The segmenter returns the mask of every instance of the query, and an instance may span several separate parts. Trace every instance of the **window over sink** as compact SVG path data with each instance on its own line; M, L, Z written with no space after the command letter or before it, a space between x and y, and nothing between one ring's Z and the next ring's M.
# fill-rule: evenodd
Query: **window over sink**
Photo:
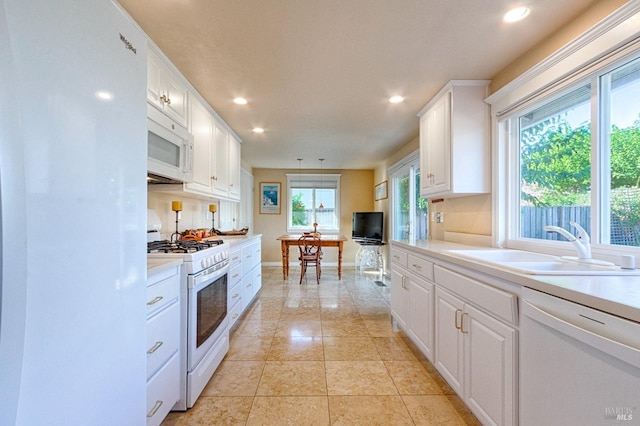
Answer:
M622 255L632 255L640 259L640 30L637 23L640 18L640 4L631 1L491 94L485 101L491 105L492 127L493 232L494 244L501 247L560 255L574 255L574 248L563 236L560 241L549 241L558 233L544 231L545 224L558 226L576 235L578 230L568 222L573 221L587 231L591 240L591 250L594 258L619 263Z

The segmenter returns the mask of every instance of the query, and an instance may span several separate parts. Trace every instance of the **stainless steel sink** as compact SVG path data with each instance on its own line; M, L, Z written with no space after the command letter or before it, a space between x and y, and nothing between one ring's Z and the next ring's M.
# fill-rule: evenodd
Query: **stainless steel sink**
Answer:
M570 260L556 256L518 250L494 249L471 249L467 250L447 250L449 254L489 265L498 267L518 273L534 275L634 275L640 275L640 270L632 270L622 269L616 265L604 265L595 260L591 263Z

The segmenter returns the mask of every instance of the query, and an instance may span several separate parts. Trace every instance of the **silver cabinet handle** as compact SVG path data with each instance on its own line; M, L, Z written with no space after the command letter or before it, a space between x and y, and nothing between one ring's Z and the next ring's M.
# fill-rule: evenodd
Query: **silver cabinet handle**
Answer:
M462 326L461 325L458 325L458 314L462 313L462 310L460 309L456 309L455 314L455 328L460 330Z
M236 293L236 294L233 295L232 298L233 299L238 297L240 295Z
M148 302L147 303L148 306L150 306L162 300L164 298L161 296L157 296L152 300Z
M164 401L157 400L154 406L151 411L147 414L148 419L149 418L153 417L160 407L162 406L163 402Z
M421 270L421 265L416 264L412 264L412 266L416 269Z
M237 313L235 314L234 314L232 319L234 319L238 318L239 314Z
M469 315L466 312L462 314L461 318L460 327L460 331L464 334L468 334L468 330L466 331L465 331L463 326L464 324L464 317Z
M163 342L159 341L158 340L147 352L147 354L152 354L163 345Z

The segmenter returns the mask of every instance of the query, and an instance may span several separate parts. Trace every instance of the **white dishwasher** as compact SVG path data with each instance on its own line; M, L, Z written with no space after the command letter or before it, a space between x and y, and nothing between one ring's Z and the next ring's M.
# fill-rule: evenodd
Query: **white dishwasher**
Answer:
M524 287L522 294L520 336L520 368L519 417L521 426L558 425L640 425L640 324Z

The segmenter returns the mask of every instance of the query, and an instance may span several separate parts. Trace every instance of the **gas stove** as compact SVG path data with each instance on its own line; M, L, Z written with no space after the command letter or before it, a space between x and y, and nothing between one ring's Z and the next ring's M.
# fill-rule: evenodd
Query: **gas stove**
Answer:
M229 262L229 244L225 243L221 240L203 240L199 241L181 240L172 242L167 240L162 241L148 242L148 257L161 258L182 258L184 262L183 269L187 275L194 274L212 267L224 267Z

